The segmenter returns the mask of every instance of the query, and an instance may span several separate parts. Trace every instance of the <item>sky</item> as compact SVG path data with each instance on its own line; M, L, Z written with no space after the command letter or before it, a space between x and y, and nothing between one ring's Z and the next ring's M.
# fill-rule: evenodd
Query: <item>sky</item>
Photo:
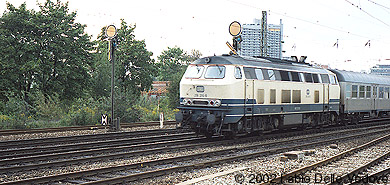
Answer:
M108 1L96 0L68 0L70 11L77 11L76 21L87 25L86 32L96 38L102 27L112 24L120 27L120 19L124 19L129 24L136 25L135 34L137 40L145 40L147 49L153 52L153 58L155 58L168 48L177 46L188 52L194 49L200 51L204 57L214 55L221 55L229 52L226 42L233 42L228 30L229 24L234 21L238 21L242 24L252 24L254 18L261 19L262 11L268 11L268 24L279 24L281 18L283 23L283 43L284 56L308 56L307 61L329 66L334 68L352 71L369 71L369 68L378 64L390 64L390 0L384 0L258 0L125 0L112 0ZM26 1L28 9L38 9L37 2L42 4L45 0L3 0L0 4L0 12L3 13L6 9L6 1L17 6ZM338 47L334 46L338 42Z

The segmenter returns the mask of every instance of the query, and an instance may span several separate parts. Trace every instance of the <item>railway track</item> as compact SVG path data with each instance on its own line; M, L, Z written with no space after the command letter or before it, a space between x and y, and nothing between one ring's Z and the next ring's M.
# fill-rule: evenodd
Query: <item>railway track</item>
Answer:
M234 146L231 142L249 142L248 138L244 138L236 141L230 141L224 144L231 147L204 152L197 153L162 159L157 159L124 165L120 165L112 167L81 171L63 174L28 179L12 182L6 182L5 184L45 183L52 182L80 183L105 184L111 184L127 182L139 179L163 175L168 173L187 170L187 169L200 168L205 166L237 160L251 158L259 156L272 154L295 149L315 146L338 141L370 136L376 134L384 133L389 131L388 126L375 126L370 129L377 129L374 131L366 132L368 128L358 128L319 134L313 136L287 140L253 144L248 146ZM188 144L180 146L175 146L163 148L155 148L148 151L152 153L158 152L185 149L197 147L216 146L222 145L224 141L217 141L210 143L204 143ZM118 154L120 158L126 155L131 155L131 153L125 154ZM194 159L201 160L201 163L193 163ZM354 134L351 132L365 132L358 134ZM329 138L338 135L336 139Z
M106 129L107 127L108 126L96 125L90 125L86 126L82 126L64 127L49 128L35 129L18 129L0 130L0 136L14 135L17 134L30 134L34 133L53 132L74 131L81 130L102 129ZM159 126L161 122L157 121L153 121L151 122L143 122L125 123L121 123L121 127L124 128L144 127L151 126ZM166 121L165 120L164 125L176 125L176 121Z
M339 154L313 164L301 168L282 175L274 179L273 182L284 184L289 183L305 183L340 184L363 183L363 181L370 181L370 179L364 179L365 175L370 176L381 170L367 170L381 161L385 163L387 169L390 168L390 134L389 134L346 151ZM383 183L377 175L375 181L366 183ZM271 183L262 183L266 185Z

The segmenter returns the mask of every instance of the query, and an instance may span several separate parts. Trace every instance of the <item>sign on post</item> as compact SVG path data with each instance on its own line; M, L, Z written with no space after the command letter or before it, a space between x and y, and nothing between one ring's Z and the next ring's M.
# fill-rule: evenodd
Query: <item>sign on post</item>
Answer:
M162 111L160 114L160 128L163 128L164 119L164 115Z

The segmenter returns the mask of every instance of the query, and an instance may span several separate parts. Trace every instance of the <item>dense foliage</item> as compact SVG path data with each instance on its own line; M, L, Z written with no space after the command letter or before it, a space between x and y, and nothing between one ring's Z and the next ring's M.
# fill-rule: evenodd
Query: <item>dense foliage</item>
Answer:
M104 27L97 40L92 41L90 36L84 32L86 25L75 22L76 12L69 12L68 3L47 1L39 6L39 10L29 10L24 3L18 8L7 2L7 9L0 18L0 128L27 128L98 124L101 114L109 114L111 109L110 98L111 82L111 64L107 59L108 42L104 35ZM155 61L152 57L152 52L148 51L144 40L136 40L134 33L136 26L128 24L122 19L115 42L115 114L124 122L158 120L160 112L164 112L167 118L171 120L179 97L179 83L188 63L200 57L199 51L193 50L190 55L178 47L169 48L161 53ZM169 90L166 96L154 99L140 93L149 90L153 80L159 80L170 81Z

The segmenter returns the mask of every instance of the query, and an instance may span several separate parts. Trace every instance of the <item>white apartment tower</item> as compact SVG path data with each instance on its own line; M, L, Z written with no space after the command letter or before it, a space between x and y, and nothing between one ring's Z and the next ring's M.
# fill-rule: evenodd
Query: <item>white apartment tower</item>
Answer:
M243 24L242 29L242 40L240 54L244 56L261 56L261 19L254 19L254 24ZM282 58L282 48L283 26L281 18L280 20L280 24L278 25L271 24L267 24L267 35L266 56L274 58Z

